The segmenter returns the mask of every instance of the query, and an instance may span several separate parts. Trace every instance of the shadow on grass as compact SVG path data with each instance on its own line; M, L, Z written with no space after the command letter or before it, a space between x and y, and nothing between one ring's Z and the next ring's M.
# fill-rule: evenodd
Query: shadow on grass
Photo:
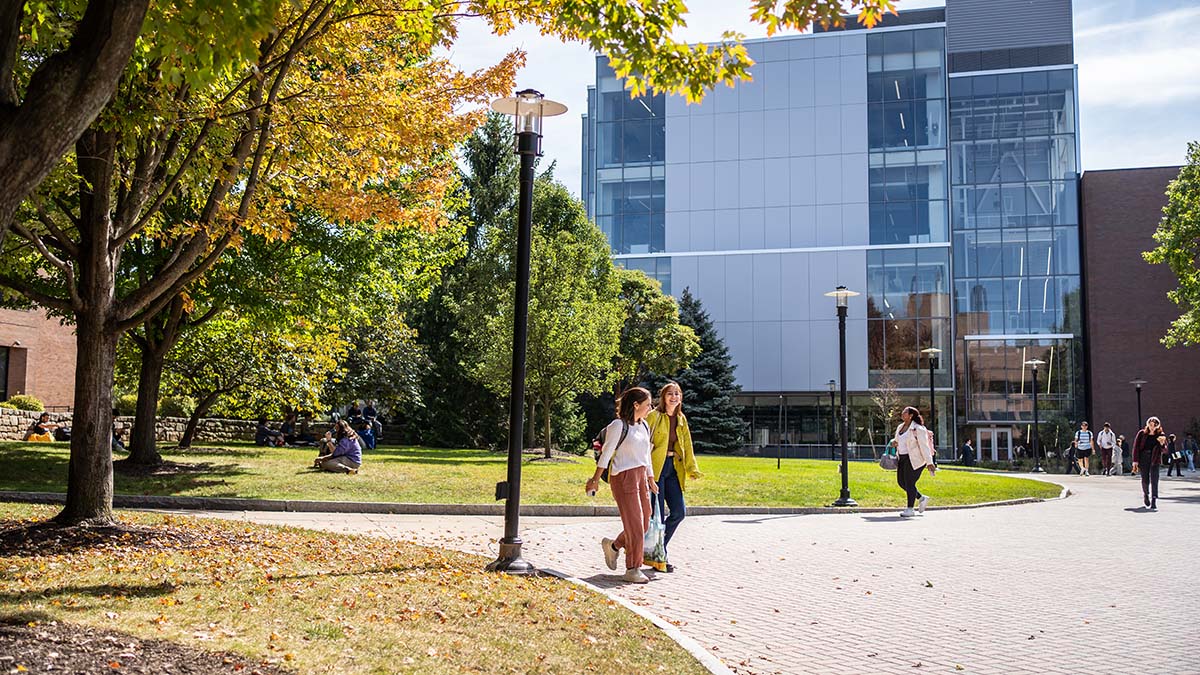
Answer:
M381 448L364 453L364 460L385 463L442 465L502 465L506 458L505 454L479 450L446 450L423 448Z
M164 582L158 584L146 585L107 584L78 586L65 585L39 591L34 590L0 593L0 604L16 604L36 598L49 598L73 595L89 596L97 599L122 597L131 598L149 598L170 595L185 585L177 586Z

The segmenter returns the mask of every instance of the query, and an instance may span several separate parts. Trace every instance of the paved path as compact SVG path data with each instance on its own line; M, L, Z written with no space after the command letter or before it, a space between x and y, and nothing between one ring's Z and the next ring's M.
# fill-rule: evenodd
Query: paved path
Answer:
M895 673L1181 674L1200 673L1200 589L1182 574L1200 561L1200 479L1164 479L1159 513L1142 510L1137 478L1052 476L1076 492L1071 498L1042 504L937 512L908 521L889 514L786 516L717 516L689 518L680 528L671 555L679 570L640 587L623 585L604 567L597 540L617 531L614 518L527 518L521 523L527 557L540 566L562 571L614 591L672 622L740 674ZM211 515L385 535L491 554L502 527L495 517L361 516L275 513ZM936 478L921 481L936 501Z

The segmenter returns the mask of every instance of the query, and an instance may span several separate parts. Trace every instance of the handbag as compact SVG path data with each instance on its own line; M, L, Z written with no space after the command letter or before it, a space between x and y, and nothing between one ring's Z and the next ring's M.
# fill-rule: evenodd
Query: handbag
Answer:
M890 447L879 457L879 465L883 470L892 471L896 471L898 466L898 460L896 455L892 453Z
M659 504L659 496L651 494L651 500L653 505L652 515L649 526L644 536L643 543L643 563L647 566L651 567L660 572L666 572L667 558L665 548L665 526Z

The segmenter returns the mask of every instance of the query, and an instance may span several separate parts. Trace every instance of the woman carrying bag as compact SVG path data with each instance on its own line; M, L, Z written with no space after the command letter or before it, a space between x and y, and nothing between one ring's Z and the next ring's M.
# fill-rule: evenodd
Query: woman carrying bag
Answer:
M686 484L686 478L697 479L701 477L696 461L687 419L682 410L682 389L676 382L669 382L660 389L657 407L648 414L647 422L651 430L652 447L651 456L652 466L657 484L659 512L665 514L664 551L686 514L683 492ZM674 572L674 566L668 561L664 567L666 572Z
M649 391L640 387L632 387L623 393L617 403L618 418L607 426L601 451L594 474L586 483L585 490L594 495L603 472L607 471L611 489L622 521L623 530L615 539L603 538L601 542L606 565L616 571L619 549L625 548L625 581L632 583L647 583L648 579L640 570L643 562L644 538L652 512L649 494L658 492L651 467L651 449L650 432L644 420L651 409L651 396Z
M921 494L916 486L923 470L928 466L931 476L936 473L935 458L931 440L932 433L923 424L923 418L916 408L910 406L903 409L901 415L903 422L897 428L894 439L897 449L897 481L900 487L905 490L907 498L907 507L899 516L906 518L915 516L917 512L924 513L929 498ZM918 506L918 511L914 512L914 505Z

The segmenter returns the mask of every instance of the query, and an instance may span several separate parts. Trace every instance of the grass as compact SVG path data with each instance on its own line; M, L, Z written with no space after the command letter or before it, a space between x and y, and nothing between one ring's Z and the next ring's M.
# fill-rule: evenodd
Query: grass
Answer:
M491 503L495 483L505 479L505 454L484 451L414 447L382 447L365 455L363 469L356 477L310 470L313 449L271 448L232 444L221 447L197 448L187 453L165 454L167 460L197 467L197 471L141 477L116 475L114 488L118 494L134 494L308 500L432 503ZM784 460L779 470L774 459L715 456L698 457L703 479L687 483L687 498L690 505L763 506L823 506L839 496L840 480L836 463L822 460ZM937 505L957 505L1031 497L1057 497L1060 487L1039 481L946 468L935 477L924 476L919 485ZM586 497L582 486L595 467L588 458L559 462L527 461L523 467L522 502L526 504L612 504L605 485L596 497ZM22 468L0 476L0 490L63 492L65 488L68 454L66 444L0 443L0 464ZM850 485L853 498L862 506L895 506L903 501L893 473L882 471L876 464L859 462L850 465Z
M243 673L265 660L298 673L623 673L635 671L700 674L708 671L653 625L603 597L554 578L520 578L483 572L483 558L388 540L146 514L122 514L126 532L41 533L30 544L28 519L45 519L55 511L47 507L5 504L0 505L0 599L0 621L30 623L57 621L123 631L144 639L164 639L211 651L229 650L248 659Z

